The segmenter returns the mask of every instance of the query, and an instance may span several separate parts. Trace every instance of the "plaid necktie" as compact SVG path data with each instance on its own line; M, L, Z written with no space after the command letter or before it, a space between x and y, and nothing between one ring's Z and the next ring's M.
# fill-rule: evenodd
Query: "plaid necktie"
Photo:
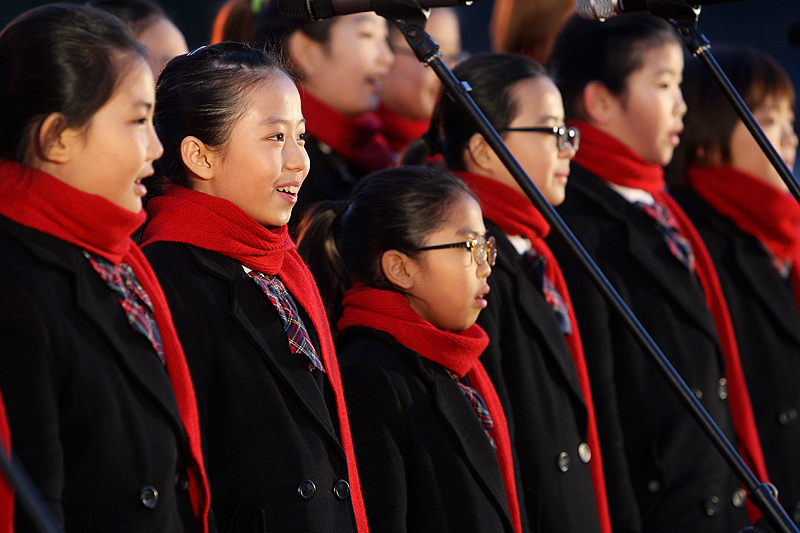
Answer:
M479 393L473 388L467 385L460 380L456 374L447 370L448 374L455 380L460 389L472 406L477 416L483 427L492 448L496 450L496 444L490 433L494 426L493 420L485 402Z
M656 221L659 229L673 255L690 271L694 273L695 267L695 258L691 244L688 239L680 235L678 228L678 224L672 213L660 202L654 201L653 205L642 202L634 202L635 205Z
M287 335L291 352L305 355L309 360L309 370L318 369L325 373L324 367L314 348L307 331L299 315L295 304L282 281L276 276L268 276L250 269L249 274L271 301L278 313Z
M122 263L115 267L112 263L99 256L83 251L84 255L94 269L111 289L117 294L118 299L126 314L129 323L133 330L145 336L153 346L162 363L165 363L163 348L159 331L154 316L153 305L149 297L137 279L130 265Z
M572 334L572 325L569 315L569 311L566 303L546 273L546 258L542 256L534 249L530 249L522 255L535 278L539 283L546 302L549 304L554 313L557 322L563 334Z

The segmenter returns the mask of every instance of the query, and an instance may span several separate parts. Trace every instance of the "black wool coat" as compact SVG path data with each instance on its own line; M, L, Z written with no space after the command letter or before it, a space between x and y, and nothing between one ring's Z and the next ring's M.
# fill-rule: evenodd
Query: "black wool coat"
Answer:
M572 356L550 306L545 300L541 288L541 280L536 280L530 268L502 230L489 220L485 220L488 235L495 235L498 251L497 261L488 280L491 291L487 296L488 306L479 314L478 323L489 335L490 342L481 359L497 390L507 416L513 441L516 447L524 501L532 530L555 533L587 533L599 531L598 515L589 466L591 459L586 442L587 412Z
M187 488L188 445L174 394L164 366L147 338L132 329L115 293L92 268L79 247L0 217L0 386L9 419L13 449L66 532L186 533L198 530ZM37 531L17 501L14 530L19 533Z
M238 261L230 257L182 243L156 242L143 248L165 291L195 385L212 498L212 511L221 532L237 533L263 531L345 532L357 530L348 489L346 457L340 440L333 394L325 375L318 370L310 371L305 357L291 352L283 326L271 302ZM298 302L298 309L315 347L319 353L318 337L309 318Z
M378 533L399 532L513 532L502 475L496 455L474 410L455 381L442 366L424 358L385 333L366 327L350 327L340 339L339 357L359 471L371 531Z
M628 476L609 480L610 485L629 483L638 507L638 518L632 525L640 531L670 533L675 531L705 533L738 531L748 524L737 479L616 314L612 312L559 239L552 237L549 241L567 279L586 351L588 371L593 382L614 381L614 398L602 398L597 403L598 430L602 442L623 437ZM736 443L724 379L724 361L715 326L698 279L671 254L655 222L596 176L573 163L565 201L557 211L683 379L731 442Z
M800 421L797 414L800 409L800 330L800 313L790 280L782 278L772 264L769 254L756 238L743 232L729 219L716 211L693 191L686 189L675 193L676 198L693 221L705 242L716 266L732 319L770 480L778 488L779 500L794 521L800 523Z

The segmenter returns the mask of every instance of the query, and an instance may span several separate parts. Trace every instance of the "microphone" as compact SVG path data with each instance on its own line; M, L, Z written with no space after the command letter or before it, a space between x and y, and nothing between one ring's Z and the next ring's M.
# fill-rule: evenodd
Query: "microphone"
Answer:
M341 15L373 11L377 11L383 8L395 6L406 6L410 8L428 9L426 8L460 6L473 4L472 0L343 0L278 0L279 9L282 15L298 20L309 21L319 20Z
M672 2L660 0L576 0L576 10L581 17L588 19L603 21L614 16L625 13L643 11L648 11L650 6L654 4L665 3L675 4L674 0ZM739 0L706 0L701 3L706 4L726 3ZM687 5L697 8L697 4L686 2Z

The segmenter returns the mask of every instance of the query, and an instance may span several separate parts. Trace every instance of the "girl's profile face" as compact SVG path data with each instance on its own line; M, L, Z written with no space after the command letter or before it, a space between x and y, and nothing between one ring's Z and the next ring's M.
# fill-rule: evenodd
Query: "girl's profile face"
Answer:
M551 205L560 205L564 200L567 181L570 169L570 161L575 154L574 149L559 150L556 136L549 133L521 131L509 131L502 134L509 149ZM509 124L508 128L520 128L558 126L563 126L565 121L562 97L554 82L545 75L519 81L511 88L511 96L517 104L518 113ZM496 179L522 192L520 187L499 159L494 158Z
M439 329L451 331L461 331L473 325L482 309L487 305L485 297L489 290L487 279L491 271L488 261L478 266L471 251L464 247L421 251L416 261L419 268L414 274L414 285L408 292L409 304L423 318ZM479 205L471 196L464 194L452 205L450 215L440 228L426 237L423 247L462 242L484 235L486 231Z
M647 47L640 50L642 66L628 76L624 93L610 98L609 122L599 126L641 156L646 162L663 166L669 163L680 140L686 108L680 87L684 62L682 50L677 42L669 41L662 44Z
M378 91L392 64L394 57L387 43L388 32L386 20L372 12L342 16L330 28L330 37L327 43L312 43L303 81L304 88L318 98L338 111L347 115L353 115L377 109L378 103Z
M776 150L790 169L794 166L798 143L798 138L794 130L794 110L791 105L789 98L776 99L771 97L753 111L753 115ZM731 166L752 175L785 192L788 188L756 142L742 121L738 121L732 132L730 142Z
M276 70L274 75L261 81L244 95L248 102L245 113L234 125L228 140L222 148L211 152L210 157L213 173L211 179L194 181L194 188L199 191L231 201L262 225L268 227L282 226L288 222L297 199L297 193L309 170L309 159L304 146L305 122L302 114L299 94L295 85L285 74Z
M84 132L79 134L75 150L69 161L54 168L50 166L44 169L71 186L88 193L99 195L132 212L139 212L142 208L142 197L148 192L140 180L153 174L152 162L162 156L163 148L157 136L152 122L155 98L153 73L144 59L135 58L123 72L123 76L111 97L91 118Z

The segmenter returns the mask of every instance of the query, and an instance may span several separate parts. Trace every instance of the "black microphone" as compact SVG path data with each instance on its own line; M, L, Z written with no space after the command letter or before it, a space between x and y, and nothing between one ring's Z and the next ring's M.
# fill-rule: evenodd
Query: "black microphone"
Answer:
M614 16L625 13L643 11L649 11L652 5L666 2L657 0L576 0L576 10L581 17L589 19L602 21ZM708 4L725 3L740 0L704 0L702 4ZM699 6L692 2L685 2L695 8Z
M472 0L342 0L278 0L278 4L281 14L287 17L299 20L319 20L347 14L376 11L393 5L424 9L438 7L447 7L469 5L473 4Z
M800 47L800 20L790 25L788 29L787 35L789 43L793 46Z

